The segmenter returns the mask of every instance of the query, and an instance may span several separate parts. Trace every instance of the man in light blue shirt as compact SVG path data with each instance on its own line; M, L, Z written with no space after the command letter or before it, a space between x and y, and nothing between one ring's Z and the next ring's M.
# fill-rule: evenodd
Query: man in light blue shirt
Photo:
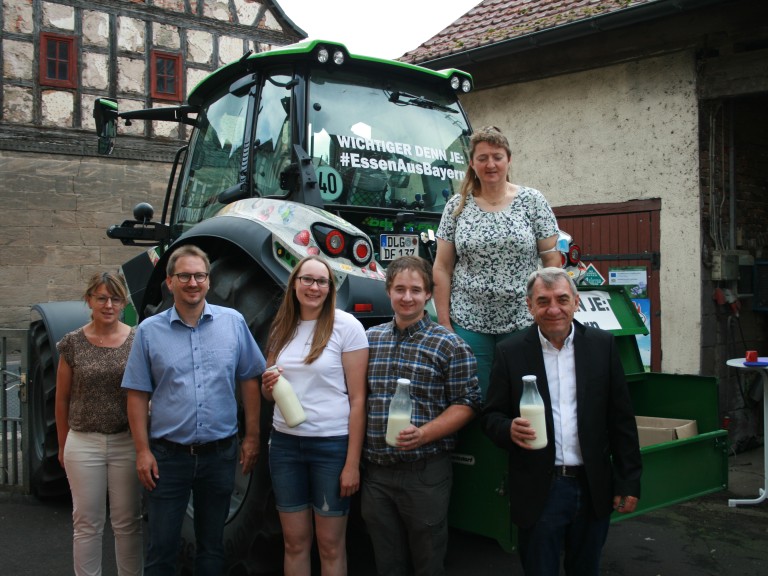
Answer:
M208 304L205 299L209 286L210 263L205 253L193 245L184 245L173 252L168 262L166 283L174 297L174 307L143 321L138 327L121 386L127 390L129 421L137 454L137 472L147 494L150 537L144 575L175 575L183 519L191 492L195 503L195 575L219 576L224 566L223 532L233 489L237 456L237 417L236 384L239 380L245 416L245 430L240 453L243 474L251 472L258 456L260 396L258 378L267 366L241 314L233 309Z

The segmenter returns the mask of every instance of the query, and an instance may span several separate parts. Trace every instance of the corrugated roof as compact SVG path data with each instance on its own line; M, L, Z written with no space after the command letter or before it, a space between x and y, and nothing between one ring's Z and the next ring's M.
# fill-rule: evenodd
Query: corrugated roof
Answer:
M660 0L484 0L452 24L417 48L406 53L399 60L412 63L418 63L485 46L569 24L587 20L646 4L651 4Z

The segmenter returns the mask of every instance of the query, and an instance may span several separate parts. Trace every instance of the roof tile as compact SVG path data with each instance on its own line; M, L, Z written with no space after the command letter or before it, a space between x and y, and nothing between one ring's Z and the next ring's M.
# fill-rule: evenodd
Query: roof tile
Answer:
M639 5L646 4L658 0L483 0L452 24L413 50L406 53L399 59L406 62L416 63L434 59L470 49L488 45L532 33L615 12Z

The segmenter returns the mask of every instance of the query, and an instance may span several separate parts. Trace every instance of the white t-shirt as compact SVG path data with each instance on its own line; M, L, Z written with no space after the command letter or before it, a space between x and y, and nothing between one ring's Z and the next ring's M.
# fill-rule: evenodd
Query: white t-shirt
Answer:
M276 365L283 369L283 375L291 384L307 416L306 421L293 428L288 427L279 409L275 404L273 426L277 431L291 435L325 437L347 435L349 431L349 418L350 408L342 361L342 353L368 348L368 341L362 324L351 314L337 309L334 316L334 328L329 342L319 357L311 364L303 363L311 347L316 321L300 321L295 336L277 357Z

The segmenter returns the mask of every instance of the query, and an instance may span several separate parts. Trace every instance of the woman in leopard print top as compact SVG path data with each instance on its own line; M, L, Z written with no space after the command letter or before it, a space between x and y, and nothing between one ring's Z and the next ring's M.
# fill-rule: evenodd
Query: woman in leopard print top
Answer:
M59 461L65 469L72 493L74 534L73 541L74 569L76 576L101 574L103 528L106 517L107 495L110 505L110 515L115 541L118 576L140 576L143 571L143 555L140 488L135 467L135 451L128 427L126 397L121 387L122 376L134 336L133 329L120 321L120 314L126 302L127 290L121 278L110 273L98 273L91 278L84 296L85 301L91 309L91 322L65 335L57 345L60 356L57 377L56 400L56 420L59 445Z

